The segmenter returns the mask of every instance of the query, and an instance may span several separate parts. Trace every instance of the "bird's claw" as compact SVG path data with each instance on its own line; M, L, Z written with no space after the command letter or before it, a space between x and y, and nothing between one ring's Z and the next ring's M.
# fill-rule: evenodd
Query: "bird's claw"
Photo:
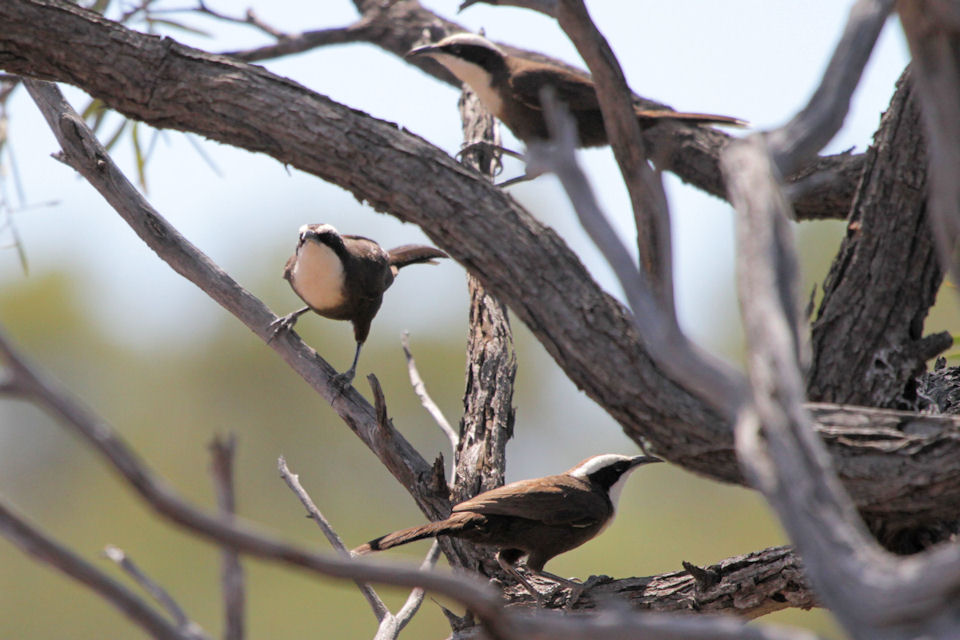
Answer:
M267 340L268 343L272 342L280 333L287 331L291 331L296 322L297 317L293 314L289 314L278 318L269 324L267 328L270 334Z

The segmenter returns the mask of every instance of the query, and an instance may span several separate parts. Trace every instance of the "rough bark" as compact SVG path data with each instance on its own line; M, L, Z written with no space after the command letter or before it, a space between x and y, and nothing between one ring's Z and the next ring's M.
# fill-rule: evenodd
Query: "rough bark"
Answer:
M948 332L923 337L922 332L924 320L943 278L927 219L927 174L926 151L918 107L912 95L908 73L903 75L873 143L866 155L866 166L847 226L847 233L824 285L824 297L812 329L813 358L806 388L811 400L903 409L916 407L915 379L924 370L927 361L953 344Z
M803 576L803 570L799 559L790 547L780 546L725 559L718 563L701 567L685 563L686 569L645 577L638 577L614 580L607 576L593 576L586 581L587 587L571 609L578 611L589 611L615 603L627 602L633 608L645 611L714 614L723 613L751 619L790 607L809 609L818 605ZM511 586L504 591L511 604L529 606L533 601L533 597L520 586ZM564 589L553 591L550 604L562 605L565 597ZM530 580L547 592L553 584L533 576Z

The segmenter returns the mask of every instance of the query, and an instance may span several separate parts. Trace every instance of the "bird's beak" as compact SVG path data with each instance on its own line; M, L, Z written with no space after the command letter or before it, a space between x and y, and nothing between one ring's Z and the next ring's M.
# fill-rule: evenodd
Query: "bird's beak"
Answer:
M652 456L641 455L633 458L631 466L635 467L646 464L663 462L663 460L659 458Z
M436 45L431 44L415 48L406 53L404 56L405 59L409 59L417 56L431 53L437 49Z

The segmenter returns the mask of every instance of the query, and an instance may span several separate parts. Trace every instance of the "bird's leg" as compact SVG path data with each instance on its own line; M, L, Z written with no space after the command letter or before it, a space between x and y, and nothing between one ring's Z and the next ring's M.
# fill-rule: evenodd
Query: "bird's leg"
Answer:
M357 345L352 365L347 371L336 375L333 379L333 383L338 389L340 394L342 395L350 384L355 376L356 369L362 344L362 342L357 342Z
M512 563L507 560L502 556L502 552L496 553L496 559L501 568L518 581L536 599L538 606L543 607L543 600L542 596L516 569Z
M310 306L305 307L278 318L269 324L267 329L272 331L267 341L269 343L282 332L292 330L297 321L300 316L310 310Z
M485 140L478 140L463 146L458 152L455 157L459 160L467 153L474 153L480 151L485 151L499 153L523 160L524 156L522 153L509 149Z
M502 188L523 182L530 181L538 177L544 173L543 171L530 171L529 165L524 174L504 181L495 185Z

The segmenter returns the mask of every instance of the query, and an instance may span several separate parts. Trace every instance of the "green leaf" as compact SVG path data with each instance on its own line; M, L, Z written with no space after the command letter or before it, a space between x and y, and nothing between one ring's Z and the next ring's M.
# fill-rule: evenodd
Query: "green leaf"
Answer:
M96 0L89 8L89 10L97 13L103 15L109 6L111 0Z
M145 173L145 160L139 137L140 123L134 121L132 129L132 141L135 155L135 159L139 185L146 191L147 189Z
M120 138L130 121L124 119L113 135L104 143L104 146L107 151L109 151L113 148Z

